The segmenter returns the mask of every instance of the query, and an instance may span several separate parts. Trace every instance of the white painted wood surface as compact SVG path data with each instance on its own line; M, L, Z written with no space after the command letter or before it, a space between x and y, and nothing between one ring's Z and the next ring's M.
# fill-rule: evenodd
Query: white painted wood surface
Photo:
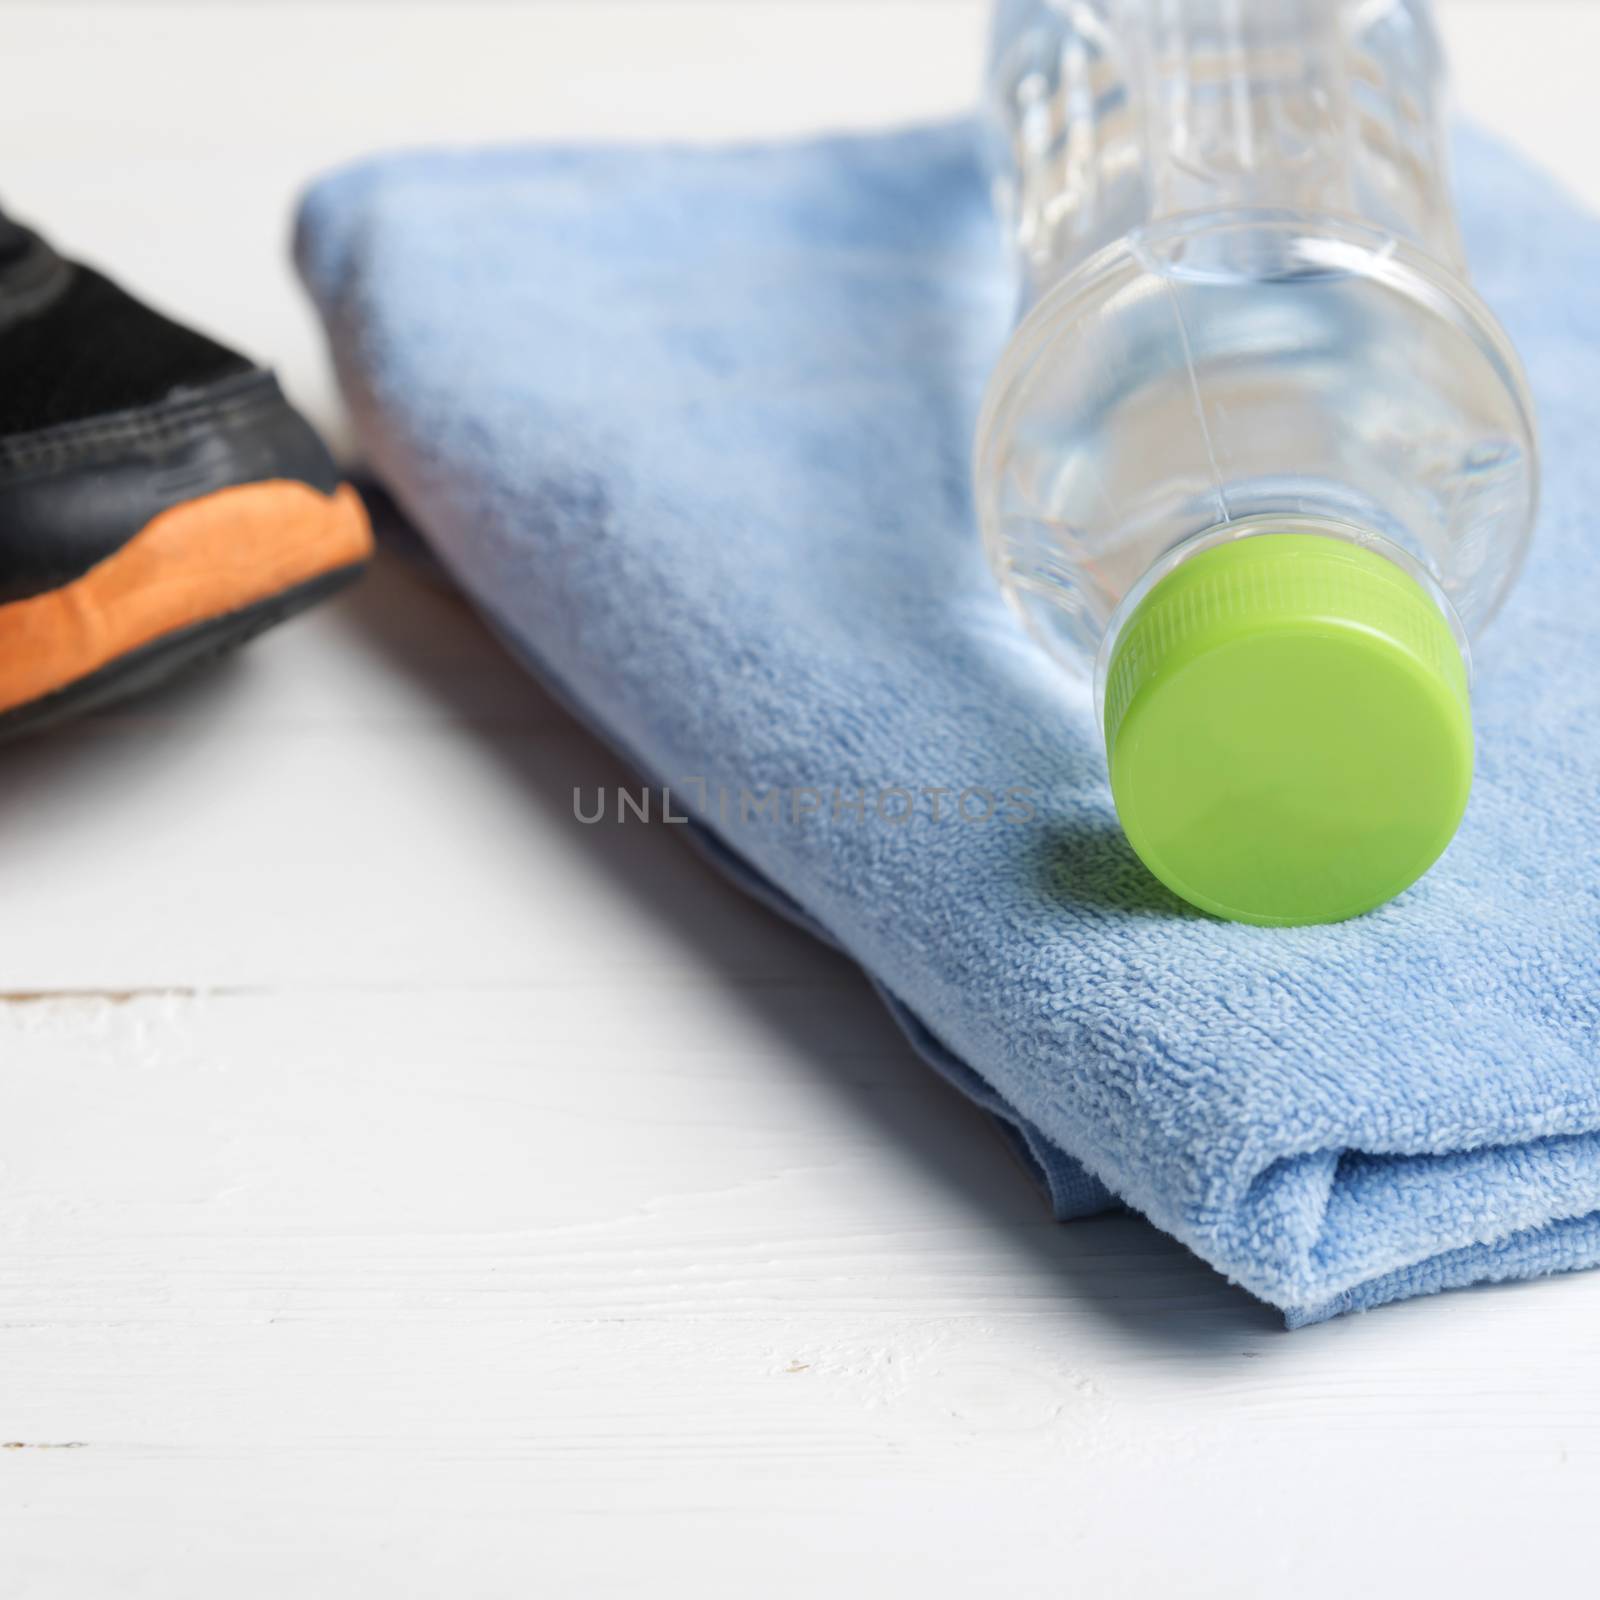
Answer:
M571 789L619 778L607 755L517 674L457 601L391 561L348 600L278 632L211 677L0 755L0 1577L7 1597L963 1595L1208 1596L1584 1592L1600 1458L1600 1275L1455 1295L1285 1336L1265 1311L1135 1219L1055 1227L984 1122L914 1061L853 970L726 889L668 829L578 827ZM311 170L377 145L451 138L777 132L955 110L967 97L981 17L971 5L653 4L632 6L0 7L0 194L67 244L279 364L296 395L337 431L337 404L282 253L292 191ZM1600 6L1481 2L1446 8L1466 100L1600 201L1593 86Z

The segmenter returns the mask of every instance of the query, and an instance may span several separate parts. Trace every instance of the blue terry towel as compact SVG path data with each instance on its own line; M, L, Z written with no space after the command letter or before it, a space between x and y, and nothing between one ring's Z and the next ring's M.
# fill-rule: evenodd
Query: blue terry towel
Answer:
M1475 1280L1515 1278L1600 1262L1600 537L1595 375L1600 369L1600 229L1519 159L1478 135L1459 148L1463 216L1477 283L1524 353L1540 406L1547 456L1546 510L1526 576L1479 653L1477 783L1463 828L1438 868L1396 902L1346 925L1274 930L1217 922L1178 903L1148 877L1118 833L1089 706L1021 632L987 577L969 507L968 452L979 391L1005 334L1012 299L970 127L739 149L513 149L392 155L326 177L305 198L298 249L370 462L486 614L541 673L659 786L746 884L844 949L870 973L926 1055L1015 1128L1065 1218L1125 1201L1297 1323Z

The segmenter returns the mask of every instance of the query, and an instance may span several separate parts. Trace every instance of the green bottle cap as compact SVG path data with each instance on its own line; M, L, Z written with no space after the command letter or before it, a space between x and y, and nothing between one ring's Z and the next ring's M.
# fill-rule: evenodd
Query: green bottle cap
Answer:
M1450 625L1423 587L1392 560L1341 539L1318 534L1269 533L1223 543L1201 552L1158 581L1136 608L1116 641L1106 684L1104 723L1113 796L1134 851L1163 883L1196 906L1230 919L1275 926L1337 921L1381 904L1414 882L1439 856L1457 829L1470 789L1473 746L1465 666Z

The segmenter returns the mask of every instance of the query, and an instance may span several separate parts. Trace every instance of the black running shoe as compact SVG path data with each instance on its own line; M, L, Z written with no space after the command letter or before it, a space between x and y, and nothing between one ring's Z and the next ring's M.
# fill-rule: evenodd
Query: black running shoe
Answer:
M62 259L37 235L0 215L0 738L147 687L239 643L353 580L371 555L366 512L308 423L287 403L272 375L232 351L146 307L93 269Z

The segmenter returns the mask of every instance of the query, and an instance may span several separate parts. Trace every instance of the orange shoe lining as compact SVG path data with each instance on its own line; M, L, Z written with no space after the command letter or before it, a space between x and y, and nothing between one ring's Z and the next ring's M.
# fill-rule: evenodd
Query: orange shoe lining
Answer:
M222 489L164 510L118 550L77 579L57 589L0 606L0 712L18 707L63 687L166 634L235 611L368 557L373 545L361 498L346 484L330 495L293 480L273 480Z

